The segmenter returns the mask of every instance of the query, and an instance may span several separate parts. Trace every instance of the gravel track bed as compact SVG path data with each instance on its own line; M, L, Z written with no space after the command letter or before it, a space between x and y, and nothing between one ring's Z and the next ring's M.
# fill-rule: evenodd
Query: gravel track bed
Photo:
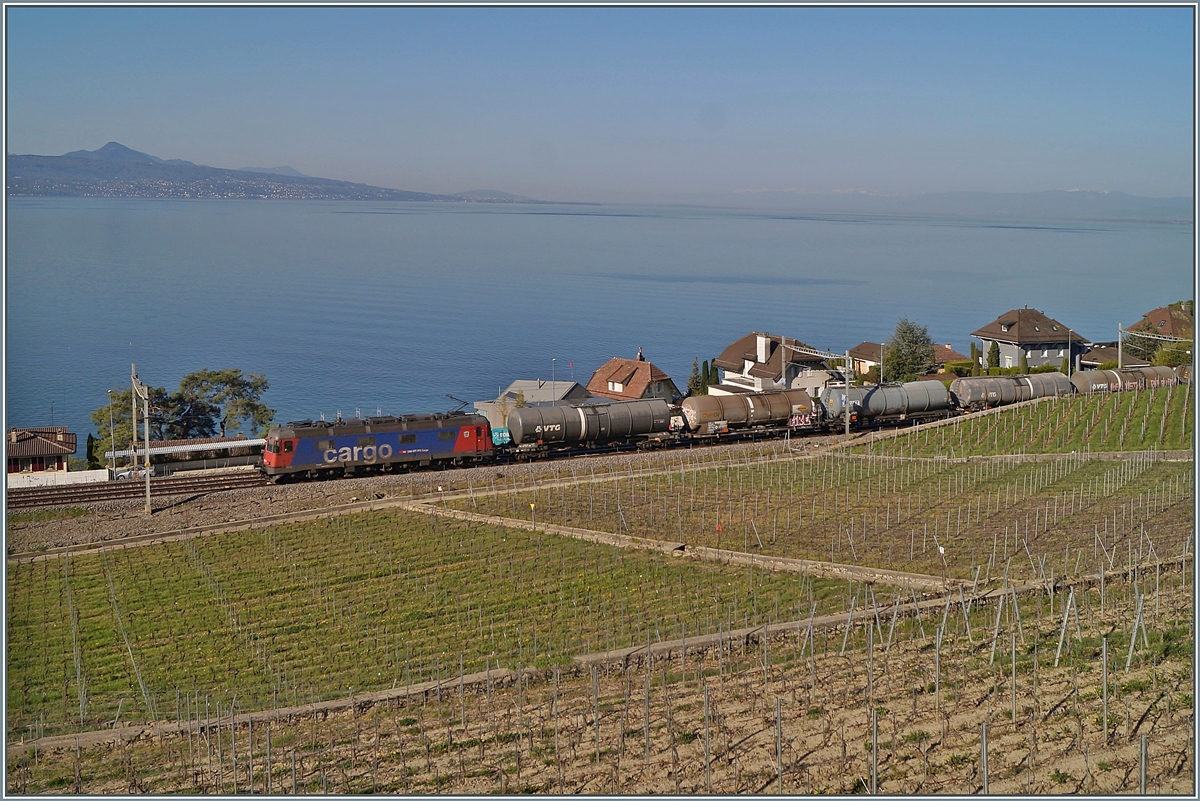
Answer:
M532 475L541 480L571 474L572 468L643 469L675 463L681 458L728 460L786 451L786 444L779 440L694 448L612 454L528 463L496 465L277 485L188 496L151 497L153 514L148 518L144 515L144 499L111 501L74 507L70 517L65 509L57 510L61 517L27 519L23 513L9 514L6 546L8 555L54 548L119 540L143 535L166 533L186 528L247 520L267 515L324 508L375 498L436 496L439 485L447 492L496 484L497 490ZM841 441L840 436L806 437L802 442L810 451ZM41 510L54 515L56 510Z

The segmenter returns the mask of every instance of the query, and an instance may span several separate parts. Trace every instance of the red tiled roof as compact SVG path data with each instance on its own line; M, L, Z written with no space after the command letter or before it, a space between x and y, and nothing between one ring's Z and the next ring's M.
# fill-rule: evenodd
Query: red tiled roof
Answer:
M1141 321L1128 329L1132 331L1145 331L1166 336L1185 338L1191 338L1193 334L1194 324L1192 315L1178 306L1159 307L1146 314Z
M66 426L21 429L9 429L7 436L7 458L22 458L42 456L55 456L75 453L77 445L76 434L68 432Z
M614 357L598 369L593 375L587 386L588 393L598 396L618 400L638 399L642 398L650 384L658 381L671 382L670 377L650 362ZM624 392L615 392L608 389L609 382L621 383L624 387Z
M880 343L865 341L851 348L849 352L851 359L856 359L860 361L867 361L875 363L879 363L882 357L882 351L884 346Z
M1019 344L1032 344L1066 342L1068 338L1078 342L1085 342L1084 338L1061 323L1034 309L1024 308L1011 310L999 316L996 320L973 332L972 336L984 339Z
M934 360L935 364L940 365L955 361L969 361L970 357L953 350L949 345L934 344Z

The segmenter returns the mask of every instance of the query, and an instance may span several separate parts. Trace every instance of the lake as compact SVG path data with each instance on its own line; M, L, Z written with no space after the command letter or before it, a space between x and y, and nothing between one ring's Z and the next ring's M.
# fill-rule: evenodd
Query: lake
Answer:
M106 390L127 387L131 361L144 382L173 391L188 371L231 367L267 375L276 420L448 410L447 393L468 401L489 399L516 377L586 381L609 357L644 354L684 387L694 359L712 359L731 341L753 330L785 335L839 353L863 340L884 341L902 316L927 326L934 340L967 353L970 332L1022 304L1037 308L1094 340L1114 340L1118 323L1130 325L1152 308L1192 296L1192 226L1140 223L963 220L796 214L684 207L280 201L69 199L9 199L7 208L6 397L8 426L67 424L83 440L93 428L88 414L107 402Z

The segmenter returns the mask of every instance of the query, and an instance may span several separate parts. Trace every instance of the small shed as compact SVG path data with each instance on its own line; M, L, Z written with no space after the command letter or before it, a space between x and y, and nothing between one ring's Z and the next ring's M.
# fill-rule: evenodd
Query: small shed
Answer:
M539 379L529 380L519 379L514 381L493 400L477 401L473 404L475 409L486 416L492 429L506 429L508 412L520 405L528 406L545 405L560 405L584 402L592 397L586 389L575 381L546 381Z

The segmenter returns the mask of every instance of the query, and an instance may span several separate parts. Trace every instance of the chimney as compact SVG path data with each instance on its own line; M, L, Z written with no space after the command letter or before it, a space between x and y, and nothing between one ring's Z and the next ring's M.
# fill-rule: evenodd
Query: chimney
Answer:
M14 430L9 431L9 441L12 443L16 443L18 438L18 433Z
M768 336L764 334L757 334L757 363L767 363L770 350L770 341Z

